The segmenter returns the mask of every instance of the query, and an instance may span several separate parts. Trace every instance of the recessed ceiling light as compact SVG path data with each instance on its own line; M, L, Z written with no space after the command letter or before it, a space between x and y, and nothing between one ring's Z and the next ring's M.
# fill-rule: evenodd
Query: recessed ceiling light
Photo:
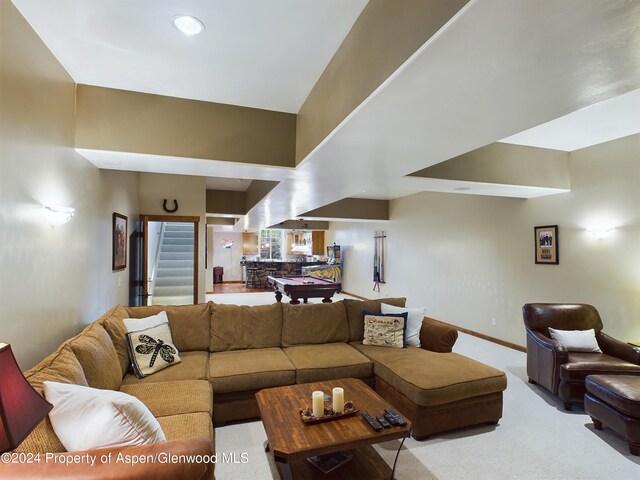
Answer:
M179 15L174 18L173 22L177 29L183 33L188 36L196 35L202 32L205 28L204 24L199 20L193 16L185 15Z
M471 190L471 188L469 187L456 187L455 190L458 191L464 191Z

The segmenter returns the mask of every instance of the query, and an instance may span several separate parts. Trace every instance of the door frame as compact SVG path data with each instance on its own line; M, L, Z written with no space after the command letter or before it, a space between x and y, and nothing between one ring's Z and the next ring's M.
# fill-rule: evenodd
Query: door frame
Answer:
M146 215L140 215L140 218L143 223L143 290L142 305L147 306L149 296L148 287L148 225L149 221L164 222L175 222L194 223L194 228L194 299L193 301L194 305L198 304L198 284L199 270L198 266L199 248L199 230L200 216Z

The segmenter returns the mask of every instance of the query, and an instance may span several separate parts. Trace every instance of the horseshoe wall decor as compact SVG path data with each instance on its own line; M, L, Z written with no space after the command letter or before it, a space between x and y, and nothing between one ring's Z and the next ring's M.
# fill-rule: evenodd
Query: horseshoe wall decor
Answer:
M164 198L163 203L163 208L166 212L171 213L175 213L178 209L178 203L176 199L173 200L174 206L172 209L168 208L167 205L168 200Z

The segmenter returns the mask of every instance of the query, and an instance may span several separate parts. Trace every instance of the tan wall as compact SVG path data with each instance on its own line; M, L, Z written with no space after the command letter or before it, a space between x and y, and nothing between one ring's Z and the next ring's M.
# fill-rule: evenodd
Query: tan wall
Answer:
M246 214L246 192L240 191L210 190L206 190L206 213L221 214L233 214L242 215Z
M0 203L0 341L10 343L21 367L27 369L50 353L62 342L117 303L128 303L128 271L111 272L111 217L113 210L128 216L130 221L135 220L138 208L137 173L102 172L74 152L74 83L9 0L1 0L0 8ZM76 208L76 216L66 225L51 227L41 216L44 203Z
M77 101L76 146L82 148L196 158L290 167L294 165L296 116L292 114L228 105L84 85L78 85Z
M466 4L468 0L380 0L370 0L351 30L315 85L298 113L297 126L296 164L303 160L327 135L375 90L420 47Z
M389 200L383 200L352 198L346 198L305 213L301 216L315 217L336 218L366 219L375 220L385 220L389 219Z
M198 302L204 302L206 289L205 276L205 260L206 190L205 177L144 173L140 173L140 211L141 215L196 216L200 218L198 237L199 250L198 255ZM173 200L177 199L179 208L177 212L170 214L163 210L163 199L168 199L168 205L173 208Z
M520 307L526 302L581 302L594 304L602 315L606 331L623 340L640 339L640 172L640 134L575 152L570 155L571 193L527 200L435 193L422 193L391 201L391 221L385 224L339 223L332 221L326 244L337 242L345 247L345 291L372 297L373 232L380 228L387 232L387 284L383 285L381 295L407 295L409 306L425 306L433 317L521 345L526 344ZM534 264L533 226L559 224L560 266ZM605 238L598 241L585 230L599 224L617 227ZM496 318L497 326L491 326L491 318Z
M414 173L413 176L454 180L534 186L540 187L570 189L569 153L563 151L500 143L494 143Z

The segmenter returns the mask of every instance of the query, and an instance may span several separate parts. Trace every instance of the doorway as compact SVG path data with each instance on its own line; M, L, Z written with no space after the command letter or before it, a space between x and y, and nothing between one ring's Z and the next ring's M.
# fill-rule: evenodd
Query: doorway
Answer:
M199 217L142 215L143 248L143 280L142 305L175 305L196 304L198 300L198 237Z

